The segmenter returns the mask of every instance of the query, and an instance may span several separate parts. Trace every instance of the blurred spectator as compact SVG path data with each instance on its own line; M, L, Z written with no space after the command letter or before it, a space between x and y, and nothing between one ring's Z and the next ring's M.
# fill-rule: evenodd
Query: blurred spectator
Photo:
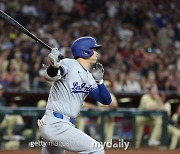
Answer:
M144 92L147 90L147 84L146 86L147 82L147 81L145 77L140 78L140 82L139 80L140 83L141 91Z
M27 1L27 4L23 5L22 9L22 13L29 16L38 16L38 12L36 7L35 6L31 1Z
M80 130L84 132L85 130L86 125L89 123L91 123L91 117L84 117L81 115L77 117L76 120L75 126ZM83 105L83 109L92 110L96 110L101 112L103 110L95 104L87 102L84 102ZM91 137L95 138L97 137L96 135L96 131L94 127L93 126L91 127L90 125L89 129L89 133Z
M74 0L56 0L56 3L63 8L64 11L68 13L73 11L72 10L74 4Z
M16 52L14 56L14 57L15 58L10 61L13 65L15 67L15 71L20 71L21 65L22 67L22 62L23 64L22 60L21 56L22 56L20 52Z
M119 5L118 7L119 3L118 2L114 0L115 1L110 1L112 2L108 1L106 2L107 10L108 8L107 12L109 17L111 18L116 17L114 16L118 13L118 9Z
M177 70L180 71L180 49L177 54L177 65L176 63L177 67Z
M6 98L3 96L4 92L3 86L4 85L0 84L0 107L6 106ZM1 118L0 121L1 123Z
M152 86L156 89L157 92L158 90L158 88L156 82L155 73L153 71L149 71L146 84L146 88L148 88Z
M10 84L10 82L8 80L8 74L5 70L5 72L1 72L0 75L0 84L2 84L2 86L3 86L5 90L9 88Z
M127 92L138 92L136 93L141 92L141 88L139 83L136 79L136 78L135 74L136 76L135 72L131 71L130 73L129 71L127 82Z
M165 49L169 46L173 44L174 32L173 27L171 23L167 23L166 27L163 28L159 30L158 34L157 38L158 36L157 40L158 39L159 46L163 48L164 49Z
M175 124L175 125L179 130L180 128L180 105L178 105L178 106L175 113L172 115L172 120Z
M171 115L171 104L167 101L166 94L163 92L161 92L160 95L162 99L165 104L164 105L165 110L166 110L169 117L168 132L171 136L171 139L169 148L170 150L174 150L177 146L179 141L180 141L180 128L179 130L174 122L173 120L172 122ZM177 111L178 113L178 110Z
M126 92L127 90L126 78L126 74L124 72L120 72L117 77L117 80L114 81L114 92L118 93L122 92Z
M46 102L47 104L46 100L42 100L44 99L40 100L37 102L37 107L40 108L44 109L46 106Z
M27 63L24 62L22 65L20 72L21 72L21 85L20 86L22 90L29 91L30 89L30 79L28 71L29 71L29 67Z
M22 134L27 140L32 140L33 130L32 129L32 125L31 128L27 128L28 127L26 123L26 127L23 131ZM40 100L37 102L37 108L41 109L45 109L47 101L46 103L46 100L42 100L44 99ZM39 140L40 138L40 133L38 128L37 127L36 134L36 140Z
M4 91L3 86L4 85L0 84L0 108L3 107L7 106L6 105L6 98L4 96ZM5 115L1 115L0 118L0 124L2 120L3 120L4 116Z
M139 147L141 143L142 135L143 137L144 126L147 125L152 125L153 127L150 138L148 142L148 145L151 146L157 146L160 144L160 140L162 129L162 120L161 116L155 116L149 117L141 116L137 116L136 119L136 147ZM152 86L148 89L148 93L143 95L140 102L139 109L148 110L164 110L164 108L162 100L159 95L158 96L157 89L153 86Z
M5 71L7 71L7 68L9 63L8 59L7 59L10 52L10 50L6 49L4 51L3 49L1 53L0 54L0 61L1 65L0 66L0 70L4 72Z
M20 145L20 140L21 136L17 136L17 135L21 135L21 132L24 126L24 122L22 116L18 115L6 115L0 125L0 131L3 132L3 139L8 140L5 144L5 149L18 149ZM11 109L17 108L17 103L13 101L11 101L9 105Z
M19 91L23 90L21 87L22 82L23 82L21 74L21 72L14 72L13 75L13 81L12 81L10 86L12 87L9 89L17 90L15 91Z

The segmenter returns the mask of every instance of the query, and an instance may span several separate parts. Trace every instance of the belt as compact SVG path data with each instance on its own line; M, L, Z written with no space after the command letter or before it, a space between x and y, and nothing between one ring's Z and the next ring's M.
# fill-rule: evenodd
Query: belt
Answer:
M67 120L73 124L75 123L75 118L72 118L61 114L56 112L53 112L53 115L58 118L61 119Z

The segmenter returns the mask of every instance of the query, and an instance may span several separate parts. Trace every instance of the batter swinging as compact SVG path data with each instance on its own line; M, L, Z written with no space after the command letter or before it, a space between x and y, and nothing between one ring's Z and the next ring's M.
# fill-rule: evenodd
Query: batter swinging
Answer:
M83 103L85 99L88 94L97 101L101 102L102 104L109 105L111 102L111 97L109 92L103 83L103 78L104 70L102 64L97 63L90 73L88 70L92 64L96 63L98 54L97 50L103 46L97 44L95 39L91 37L82 37L76 40L75 40L71 47L74 59L70 59L66 58L62 60L59 59L62 55L60 51L56 48L52 49L51 53L49 53L48 57L52 64L46 68L45 73L45 78L48 80L53 81L50 91L46 108L45 114L41 120L38 120L38 124L40 129L40 133L44 140L52 142L59 142L63 146L46 146L42 148L42 154L63 154L65 150L69 150L83 154L103 154L105 150L101 147L97 148L92 147L98 142L83 132L79 130L74 127L75 119L80 112Z

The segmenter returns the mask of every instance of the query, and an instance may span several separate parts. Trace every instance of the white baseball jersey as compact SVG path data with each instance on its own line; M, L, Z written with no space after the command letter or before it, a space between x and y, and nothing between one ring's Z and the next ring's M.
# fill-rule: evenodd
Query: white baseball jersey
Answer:
M48 99L46 109L49 110L55 111L62 114L73 118L77 117L79 113L83 103L86 97L93 89L97 88L97 85L91 73L82 66L78 61L74 59L69 59L67 58L60 61L61 65L64 70L64 74L61 78L60 80L53 82Z

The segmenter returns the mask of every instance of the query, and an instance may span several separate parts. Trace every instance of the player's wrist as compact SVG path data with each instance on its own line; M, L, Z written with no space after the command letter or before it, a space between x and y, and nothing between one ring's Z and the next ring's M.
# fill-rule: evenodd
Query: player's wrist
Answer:
M104 80L103 82L103 79L100 80L95 82L98 84L98 85L103 84Z
M55 66L52 62L50 65L51 66L55 69L59 69L60 65L60 62L59 64L55 64Z

